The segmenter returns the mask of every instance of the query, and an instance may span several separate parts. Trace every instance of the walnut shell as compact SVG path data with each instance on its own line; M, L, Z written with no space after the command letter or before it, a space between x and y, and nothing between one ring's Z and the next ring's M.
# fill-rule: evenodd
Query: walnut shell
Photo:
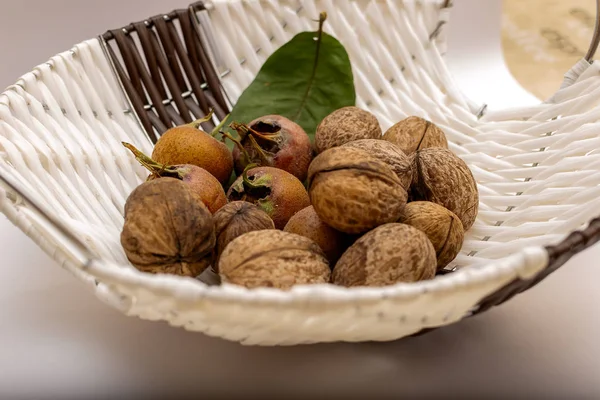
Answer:
M431 202L423 201L407 203L399 222L410 225L425 233L433 245L436 253L437 261L437 269L440 270L450 263L459 253L464 241L464 231L463 226L460 220L454 213L439 205Z
M352 147L362 149L379 159L387 163L400 179L405 190L409 190L412 179L412 163L410 158L397 146L390 142L377 139L361 139L355 141L349 142L343 145L343 147Z
M165 273L195 277L205 270L210 264L212 251L215 244L215 236L213 218L209 211L185 183L177 179L165 177L145 182L132 191L125 204L125 221L121 236L121 243L130 262L139 270L152 273Z
M412 116L398 122L387 130L383 136L383 139L397 145L406 155L410 155L420 149L435 147L448 148L448 143L444 132L436 125L431 122L419 117Z
M227 204L214 214L216 240L215 255L215 259L218 259L225 248L231 241L245 233L252 231L267 229L275 229L273 220L262 210L257 206L251 203L243 201L235 201ZM213 269L218 273L218 264L214 264Z
M434 278L436 270L436 262L435 251L432 244L424 233L409 225L398 223L391 223L380 226L365 234L359 239L344 253L335 266L332 275L332 283L347 287L358 286L384 286L402 282L413 282Z
M381 128L377 119L372 113L354 106L350 106L341 108L331 113L322 120L317 127L315 135L315 149L318 154L330 148L338 146L351 141L362 139L374 139L381 138L382 134Z
M324 252L331 266L335 264L339 258L351 243L352 238L348 235L334 229L322 221L316 213L313 206L308 206L294 215L285 226L284 231L297 234L308 238L314 241Z
M413 156L413 181L410 192L411 201L425 200L433 202L442 206L456 214L461 221L465 232L472 226L477 216L479 204L479 196L476 182L471 171L463 160L447 149L439 148L428 148L417 151Z
M273 287L283 289L288 289L295 285L325 283L329 282L330 276L330 267L322 251L316 243L305 237L291 233L275 230L260 230L250 232L240 236L229 243L223 252L219 261L219 273L223 282L245 286L249 288L262 287Z
M381 224L397 221L407 201L407 193L398 177L388 165L363 150L350 147L335 147L324 152L317 156L310 165L308 178L309 194L313 207L321 220L332 227L345 233L354 234L365 232Z

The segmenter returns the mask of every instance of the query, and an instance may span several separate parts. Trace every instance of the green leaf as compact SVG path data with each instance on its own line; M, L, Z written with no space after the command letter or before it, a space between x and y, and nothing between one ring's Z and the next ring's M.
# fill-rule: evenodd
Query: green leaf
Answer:
M354 105L356 98L353 75L348 55L342 44L332 36L321 31L326 15L322 13L318 32L303 32L298 34L272 54L265 62L256 77L239 98L230 115L229 121L248 123L252 120L261 116L271 114L279 114L297 123L305 130L312 140L317 126L325 116L342 107Z

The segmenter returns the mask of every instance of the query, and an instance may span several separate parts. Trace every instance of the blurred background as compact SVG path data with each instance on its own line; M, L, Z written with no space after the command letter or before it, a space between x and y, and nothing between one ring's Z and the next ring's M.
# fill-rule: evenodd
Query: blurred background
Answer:
M502 46L505 59L509 70L523 87L539 98L546 99L552 95L562 80L563 74L586 54L595 24L595 1L588 0L504 0L502 6Z

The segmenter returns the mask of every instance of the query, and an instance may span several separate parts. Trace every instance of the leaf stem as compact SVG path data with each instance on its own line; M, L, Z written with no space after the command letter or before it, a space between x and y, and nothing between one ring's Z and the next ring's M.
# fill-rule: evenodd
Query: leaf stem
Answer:
M314 83L316 75L318 64L321 45L322 40L323 28L324 23L327 17L327 13L324 11L319 14L319 24L317 36L317 41L315 53L315 57L312 70L311 75L309 79L307 88L299 108L293 118L294 121L297 121L305 106Z

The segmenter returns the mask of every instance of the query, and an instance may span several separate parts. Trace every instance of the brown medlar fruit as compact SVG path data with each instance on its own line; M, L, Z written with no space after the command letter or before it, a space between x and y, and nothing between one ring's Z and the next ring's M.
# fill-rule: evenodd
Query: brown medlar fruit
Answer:
M398 223L391 223L380 226L365 234L346 250L333 269L332 280L334 284L348 287L357 286L383 286L403 282L413 282L434 278L436 270L436 264L435 251L432 244L424 233L409 225Z
M441 148L425 148L417 151L413 156L413 181L410 192L411 201L425 200L433 202L442 206L456 214L461 221L465 232L472 226L478 213L479 199L477 185L471 171L464 161L447 149Z
M440 270L450 263L459 253L464 241L464 231L463 226L460 220L454 213L439 205L431 202L423 201L416 201L407 204L403 212L399 222L410 225L425 233L433 245L436 253L437 263L437 269Z
M156 143L151 156L155 161L161 164L170 165L193 164L206 170L214 176L222 184L226 183L230 178L233 168L233 159L232 154L225 144L208 133L199 128L200 124L209 120L212 116L212 111L208 116L188 124L174 127L169 129L160 137Z
M444 132L432 122L416 116L411 116L402 120L391 127L383 134L383 139L396 145L407 155L412 155L415 151L426 148L435 147L448 148L448 143Z
M308 184L310 199L316 213L323 222L340 231L351 234L355 234L365 232L381 224L397 221L407 201L407 193L398 177L388 165L363 150L350 147L336 147L325 151L314 159L309 168Z
M194 277L200 274L209 266L215 241L214 225L212 216L208 210L196 197L185 183L175 178L160 178L145 182L132 191L125 204L124 224L120 240L129 261L139 270L152 273L164 273Z
M306 178L308 167L312 158L312 146L309 137L300 125L280 115L266 115L252 121L247 125L234 122L229 126L236 130L240 137L239 141L231 138L238 145L233 149L234 167L238 177L250 163L262 166L269 166L285 170L298 178L302 183Z
M271 287L283 289L288 289L295 285L304 284L328 283L330 278L330 268L324 254L317 244L303 236L277 230L262 230L250 232L238 237L229 243L223 252L219 261L218 267L222 282L245 286L250 288L261 287Z
M318 154L326 150L343 144L352 141L362 139L374 139L381 138L382 134L381 128L377 119L372 113L354 106L344 107L332 112L321 121L317 127L315 135L315 149Z
M310 204L309 196L302 182L288 172L272 167L260 167L252 168L251 164L248 169L234 182L228 191L227 196L230 201L240 200L250 202L257 205L271 217L277 229L283 229L293 215Z
M229 242L247 232L266 229L275 229L273 221L266 213L257 206L251 203L243 201L235 201L227 204L223 207L214 215L216 240L217 239L215 250L215 259L218 259ZM212 268L218 273L218 264L214 263Z
M314 206L308 206L294 215L285 226L284 231L297 234L308 238L314 241L324 252L331 266L335 265L341 255L351 243L352 238L348 235L334 229L320 220L313 207Z
M363 149L376 158L388 164L400 179L405 190L409 190L412 179L412 163L410 157L406 156L400 148L390 142L378 139L361 139L344 144L342 147L351 147Z
M187 184L209 210L213 214L228 202L225 193L221 184L214 176L204 169L191 164L173 165L163 165L156 162L129 143L123 142L123 145L131 151L142 166L148 169L151 173L146 180L151 180L163 177L169 177L179 179Z

